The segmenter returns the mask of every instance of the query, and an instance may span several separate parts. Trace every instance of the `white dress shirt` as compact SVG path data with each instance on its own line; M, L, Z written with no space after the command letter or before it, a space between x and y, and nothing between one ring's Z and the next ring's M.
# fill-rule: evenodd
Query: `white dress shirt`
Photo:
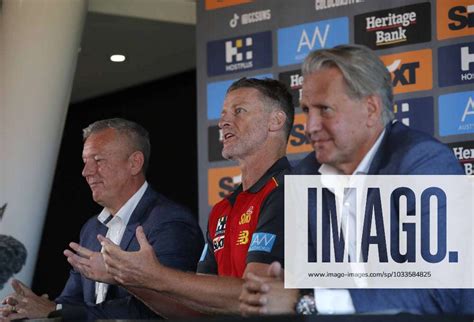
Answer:
M131 216L136 207L143 196L148 186L146 181L140 188L119 210L115 215L112 215L108 209L104 208L98 216L100 222L108 227L106 237L116 244L120 245L124 232ZM105 299L108 288L108 284L100 282L96 282L95 286L96 300L96 304L102 303Z
M318 312L324 314L350 314L355 313L355 309L349 291L345 289L315 289L315 301ZM379 136L375 143L365 156L352 174L352 175L363 174L367 174L374 157L381 144L385 131L385 129ZM338 218L342 225L342 231L345 232L347 228L345 223L347 223L349 227L356 227L356 213L352 207L349 207L349 211L342 213L348 216L345 221ZM324 180L324 175L344 174L328 164L322 164L319 171L323 177L322 180ZM351 204L356 197L354 193L348 193L344 195L342 203L344 208L339 209L347 209L347 205ZM349 256L352 258L357 258L356 251L355 241L353 237L352 239L349 239ZM355 232L349 232L350 236L355 236Z

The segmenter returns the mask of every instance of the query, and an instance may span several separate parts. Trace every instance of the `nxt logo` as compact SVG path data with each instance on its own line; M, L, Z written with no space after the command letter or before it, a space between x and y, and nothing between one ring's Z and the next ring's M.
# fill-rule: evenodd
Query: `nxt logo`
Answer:
M239 233L239 234L236 245L244 245L248 243L249 241L249 232L248 230L244 230Z
M239 221L239 225L245 224L250 222L252 213L253 213L253 206L250 206L248 210L244 213L242 214L240 219Z
M400 65L401 61L397 59L393 64L387 67L388 70L394 74L393 81L393 86L397 86L399 84L403 85L414 84L416 83L416 69L418 69L420 65L419 62L415 62L411 63L403 64Z
M430 49L401 53L394 54L380 57L385 64L392 77L392 82L395 94L409 92L424 90L428 90L432 88L432 55Z

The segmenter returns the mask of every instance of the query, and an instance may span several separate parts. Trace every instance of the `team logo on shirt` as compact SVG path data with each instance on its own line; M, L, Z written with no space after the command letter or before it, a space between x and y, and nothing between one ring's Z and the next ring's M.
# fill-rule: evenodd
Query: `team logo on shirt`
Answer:
M226 225L227 217L225 214L224 216L222 216L217 220L217 224L215 234L212 242L213 244L213 251L215 252L223 248L224 248L224 242Z
M214 252L215 252L223 248L224 248L224 235L222 235L215 237L213 240L213 248Z
M218 219L215 234L215 236L224 235L226 227L227 216L223 216Z
M241 230L238 236L236 245L244 245L248 243L249 241L249 231L247 230Z
M246 224L250 222L254 207L252 206L250 206L246 212L242 214L239 221L239 225Z

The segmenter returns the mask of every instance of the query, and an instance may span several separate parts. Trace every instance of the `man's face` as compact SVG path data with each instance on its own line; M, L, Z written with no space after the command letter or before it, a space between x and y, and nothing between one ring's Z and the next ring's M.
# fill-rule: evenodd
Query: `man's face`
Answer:
M228 93L225 99L219 125L222 130L223 144L222 154L224 158L234 160L245 159L246 156L252 155L262 147L268 136L268 125L271 112L267 111L262 100L262 95L258 90L251 88L239 88Z
M106 208L117 209L122 205L124 197L127 191L127 185L132 177L131 168L131 164L129 161L130 149L125 139L121 136L113 129L106 129L99 132L91 134L87 139L84 144L82 156L84 163L82 174L91 188L94 201Z
M327 68L305 76L302 89L301 106L307 118L306 127L307 135L315 151L318 162L322 164L328 164L347 174L351 174L367 152L370 147L369 143L371 136L368 127L369 112L365 99L357 100L346 95L346 87L342 74L338 68Z

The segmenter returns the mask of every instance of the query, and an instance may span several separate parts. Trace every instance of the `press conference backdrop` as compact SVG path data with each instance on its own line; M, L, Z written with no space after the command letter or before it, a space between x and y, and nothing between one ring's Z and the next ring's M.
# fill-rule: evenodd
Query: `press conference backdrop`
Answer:
M243 77L269 77L283 81L291 88L294 104L298 106L303 78L300 71L301 63L310 51L349 43L362 44L374 49L392 74L395 97L393 110L397 119L410 127L429 133L451 147L468 175L473 175L474 149L474 0L433 0L429 1L409 0L207 0L198 2L197 21L197 48L199 175L200 224L205 225L210 208L214 204L240 183L240 174L236 164L221 157L221 136L217 125L226 90L233 81ZM304 136L305 118L299 106L287 149L290 160L298 160L312 150Z

